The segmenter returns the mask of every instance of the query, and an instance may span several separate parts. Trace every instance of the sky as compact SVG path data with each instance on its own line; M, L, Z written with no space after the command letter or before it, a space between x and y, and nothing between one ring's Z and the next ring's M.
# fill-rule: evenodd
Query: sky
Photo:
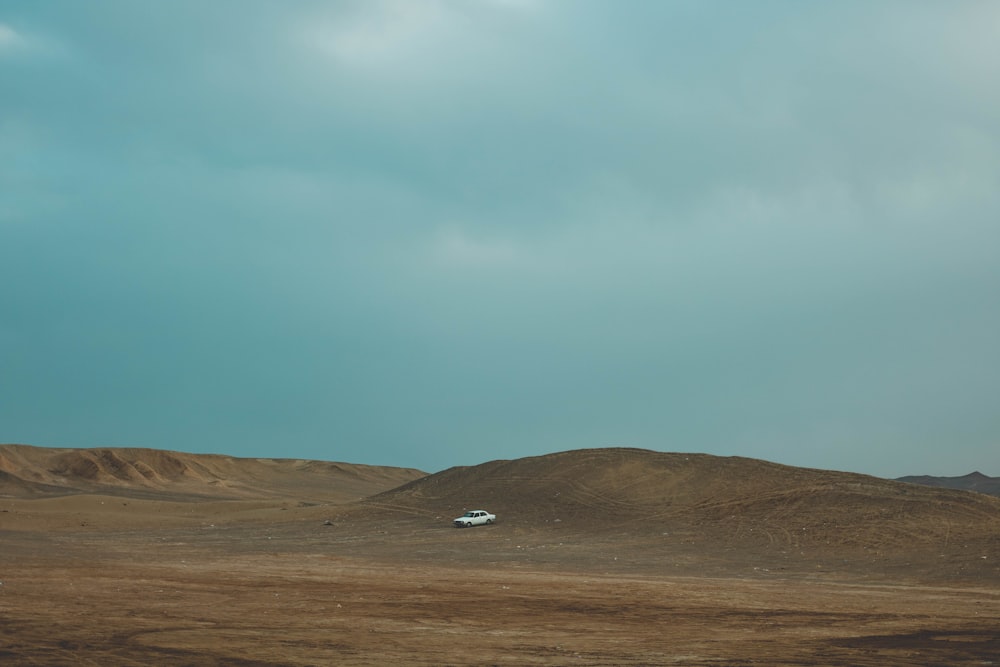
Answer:
M614 446L738 456L888 477L1000 472L1000 4L991 0L727 1L463 0L265 1L259 0L1 0L0 5L0 442L66 447L131 446L251 457L320 459L437 470L573 449Z

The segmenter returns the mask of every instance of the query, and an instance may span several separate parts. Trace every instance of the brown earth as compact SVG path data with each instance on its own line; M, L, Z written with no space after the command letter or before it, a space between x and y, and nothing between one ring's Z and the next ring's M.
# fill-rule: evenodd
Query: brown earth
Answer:
M616 449L586 450L451 469L428 477L411 470L301 461L238 459L145 450L54 450L1 446L0 465L0 665L381 665L1000 665L1000 499L971 492L928 488L853 474L794 468L748 459ZM496 526L458 530L450 527L450 518L478 506L499 514Z
M422 470L295 459L241 458L221 455L195 454L138 448L61 449L14 445L0 445L0 498L7 496L26 498L89 494L119 495L150 499L251 499L284 497L311 502L346 502L360 499L426 475Z

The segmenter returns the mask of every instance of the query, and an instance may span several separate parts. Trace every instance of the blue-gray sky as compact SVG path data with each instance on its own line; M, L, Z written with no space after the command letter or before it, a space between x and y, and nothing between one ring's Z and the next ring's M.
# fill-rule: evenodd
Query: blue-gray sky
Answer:
M1000 5L992 1L792 1L384 0L307 2L92 0L0 1L0 441L52 446L137 446L249 456L313 458L438 469L575 448L615 445L756 457L789 464L884 475L1000 473Z

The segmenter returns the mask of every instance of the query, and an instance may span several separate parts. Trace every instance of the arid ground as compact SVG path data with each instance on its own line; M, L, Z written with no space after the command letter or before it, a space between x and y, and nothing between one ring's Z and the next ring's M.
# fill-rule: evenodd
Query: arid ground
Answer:
M428 477L413 470L306 461L243 459L143 450L60 450L0 445L0 665L935 665L1000 665L1000 499L968 491L928 488L853 474L794 468L748 459L622 449L586 450L451 469ZM496 526L452 529L450 518L479 506L499 515Z

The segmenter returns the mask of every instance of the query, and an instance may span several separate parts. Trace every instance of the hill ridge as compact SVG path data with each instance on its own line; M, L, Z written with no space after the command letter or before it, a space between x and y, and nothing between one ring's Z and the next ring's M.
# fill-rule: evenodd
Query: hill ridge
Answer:
M1000 477L990 477L977 470L962 476L946 476L914 475L895 478L899 481L931 487L946 488L971 491L1000 497Z
M855 473L794 467L755 459L620 448L567 451L515 460L495 460L476 466L454 467L359 501L356 512L368 521L394 514L440 520L470 509L485 509L498 515L498 523L524 534L540 531L560 540L571 534L636 543L682 547L715 558L721 553L760 553L768 561L801 558L824 562L890 564L901 569L917 553L927 562L954 563L954 574L1000 577L1000 498L959 490L927 487Z
M320 500L353 500L382 491L427 474L415 469L290 458L284 459L244 458L218 454L197 454L158 449L130 447L55 448L15 444L0 444L0 496L24 498L97 493L152 498L168 498L181 495L193 498L232 499L266 497L305 497Z

